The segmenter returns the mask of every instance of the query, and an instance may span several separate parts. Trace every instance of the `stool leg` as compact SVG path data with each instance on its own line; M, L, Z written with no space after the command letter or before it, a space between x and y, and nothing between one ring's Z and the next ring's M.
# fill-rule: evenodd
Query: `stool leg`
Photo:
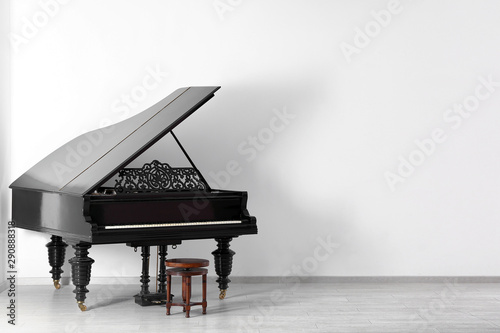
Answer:
M171 297L171 275L168 275L167 278L167 295L166 310L166 314L169 315L170 315L170 310L172 302Z
M201 312L204 314L206 314L207 301L206 302L207 284L207 274L203 274L202 279L202 307L203 311Z
M188 318L190 317L190 313L191 305L190 307L191 295L191 277L189 276L187 277L186 278L186 318Z
M186 300L186 277L183 276L182 279L182 299L184 304L183 308L183 312L186 312L186 306L185 308Z

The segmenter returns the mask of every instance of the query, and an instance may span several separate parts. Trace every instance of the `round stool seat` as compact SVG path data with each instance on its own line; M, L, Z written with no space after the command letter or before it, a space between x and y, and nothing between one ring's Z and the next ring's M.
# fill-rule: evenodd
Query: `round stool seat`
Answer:
M180 258L176 259L170 259L166 260L165 265L169 267L186 268L192 268L205 267L209 266L209 260L205 259L187 258Z
M167 275L180 276L195 276L207 274L208 270L203 268L195 268L187 270L183 268L171 268L166 270Z

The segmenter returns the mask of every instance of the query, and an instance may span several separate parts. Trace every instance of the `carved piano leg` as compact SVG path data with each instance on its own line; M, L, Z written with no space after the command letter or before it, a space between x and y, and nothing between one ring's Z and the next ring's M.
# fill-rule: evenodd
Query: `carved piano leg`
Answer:
M149 267L150 247L148 246L142 246L141 248L142 264L142 272L140 281L141 283L141 288L140 295L150 294L149 293L149 281L150 283L149 274Z
M136 303L142 306L151 305L147 298L150 294L149 289L150 276L149 275L149 266L150 250L150 246L141 246L142 265L141 278L140 280L141 284L141 289L138 294L134 295L135 303Z
M165 296L166 298L166 269L165 264L167 253L167 246L165 245L160 245L159 248L159 265L158 286L158 293Z
M60 289L60 279L63 272L61 268L64 263L65 253L65 249L68 245L64 242L61 237L53 235L51 238L51 242L47 243L46 246L48 249L48 257L49 263L52 268L50 271L51 272L54 286L56 289Z
M212 252L214 256L214 263L216 274L220 277L215 281L219 283L220 294L219 297L221 300L225 298L228 285L231 281L228 277L230 275L232 267L232 259L235 252L229 249L232 238L216 238L218 249Z
M72 246L75 250L75 256L69 260L72 268L72 280L75 287L74 292L76 296L77 303L81 311L85 311L87 309L84 303L88 289L85 287L90 283L91 270L91 266L94 262L93 258L88 257L88 251L91 247L91 244L85 243L80 243Z

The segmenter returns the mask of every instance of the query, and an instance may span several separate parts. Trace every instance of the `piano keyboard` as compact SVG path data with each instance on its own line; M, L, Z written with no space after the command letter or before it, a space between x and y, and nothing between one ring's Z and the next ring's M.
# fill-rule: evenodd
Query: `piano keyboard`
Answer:
M208 225L231 224L240 224L243 222L240 220L235 220L231 221L214 221L192 222L166 223L144 224L118 225L105 226L105 229L117 229L138 228L146 228L165 227L169 227L192 226Z

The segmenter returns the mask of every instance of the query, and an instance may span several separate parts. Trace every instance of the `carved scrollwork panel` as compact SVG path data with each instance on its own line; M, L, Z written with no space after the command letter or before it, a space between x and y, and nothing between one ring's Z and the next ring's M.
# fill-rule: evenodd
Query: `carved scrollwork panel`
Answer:
M125 168L119 171L118 176L119 178L115 180L115 191L118 193L156 192L180 191L195 190L203 190L207 188L206 184L202 181L197 171L193 168L182 167L178 168L172 167L168 164L155 160L150 163L144 164L142 168Z

